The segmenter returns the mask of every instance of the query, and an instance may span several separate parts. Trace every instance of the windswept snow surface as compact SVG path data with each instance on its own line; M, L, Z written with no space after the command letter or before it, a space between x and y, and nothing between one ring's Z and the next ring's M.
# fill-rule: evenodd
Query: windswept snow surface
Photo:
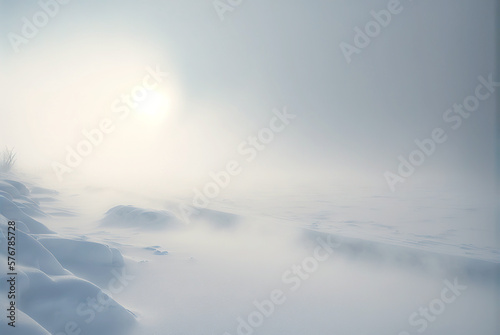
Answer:
M0 334L118 334L122 335L209 334L329 335L334 334L470 334L493 335L500 332L500 266L494 203L445 196L441 199L363 194L349 197L344 193L331 197L304 193L301 198L263 196L215 200L209 209L193 209L189 217L181 216L176 201L143 199L115 194L108 190L88 190L77 193L50 190L12 175L1 175L0 180L0 300L3 313ZM9 279L7 265L7 222L16 220L16 328L7 325Z

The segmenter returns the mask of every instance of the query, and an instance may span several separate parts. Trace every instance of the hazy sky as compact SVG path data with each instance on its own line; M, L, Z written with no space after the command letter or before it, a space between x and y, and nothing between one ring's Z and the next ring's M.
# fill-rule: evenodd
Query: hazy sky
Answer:
M22 34L24 16L31 22L41 9L37 1L16 2L0 0L1 54L0 146L16 146L20 167L56 179L51 163L65 164L68 146L74 148L85 138L81 131L96 128L105 119L110 119L114 128L72 172L65 174L64 181L83 180L118 183L128 178L161 187L176 184L195 186L209 180L209 172L223 170L230 159L240 161L244 169L235 185L269 185L269 180L281 183L307 181L322 184L329 180L387 187L384 171L397 172L399 154L407 158L417 147L413 140L429 138L434 128L441 127L448 137L405 183L405 187L428 187L437 185L490 184L494 177L496 96L480 101L479 108L456 129L442 119L445 111L474 93L480 76L498 79L495 50L498 40L495 16L498 11L493 0L402 0L390 20L348 63L340 47L342 42L355 46L355 27L361 28L374 19L370 12L387 9L390 1L302 0L245 1L224 13L221 20L211 0L183 1L72 1L61 5L35 36L18 45L19 52L14 51L9 33ZM169 73L155 91L169 103L161 112L134 110L122 121L112 109L113 102L143 82L149 66ZM275 109L285 108L297 117L249 163L238 151L238 145L268 125Z

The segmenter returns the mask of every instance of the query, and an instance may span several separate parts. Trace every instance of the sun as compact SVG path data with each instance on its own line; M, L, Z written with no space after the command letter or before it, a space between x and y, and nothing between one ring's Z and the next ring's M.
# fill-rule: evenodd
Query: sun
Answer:
M154 91L149 91L147 97L143 101L139 102L135 109L139 116L153 119L160 120L167 116L168 113L171 106L171 102L169 98L164 92Z

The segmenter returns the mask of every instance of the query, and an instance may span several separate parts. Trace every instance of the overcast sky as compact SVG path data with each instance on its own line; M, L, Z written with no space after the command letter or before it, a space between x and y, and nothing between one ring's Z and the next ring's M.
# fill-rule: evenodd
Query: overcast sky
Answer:
M404 184L396 187L430 187L438 185L490 185L494 177L496 95L481 101L477 110L456 129L442 119L445 111L474 93L479 83L478 76L500 80L496 67L498 34L494 19L498 11L493 0L402 0L386 25L370 39L369 45L352 54L348 63L340 44L355 46L355 26L365 31L365 25L374 19L370 11L380 12L391 6L391 1L263 0L244 1L228 11L218 13L211 0L175 1L73 1L61 5L35 36L15 44L11 33L21 37L25 16L31 23L41 8L37 1L16 2L0 0L1 55L0 146L16 146L20 168L56 179L52 162L66 163L67 146L75 148L84 138L81 132L98 126L102 120L111 117L115 127L72 172L65 174L63 183L78 180L119 183L126 179L164 187L176 183L190 188L207 180L209 172L223 170L229 160L238 160L244 168L237 185L269 185L269 180L278 183L307 182L315 186L330 181L387 187L385 171L397 172L399 154L407 158L416 147L415 140L429 138L434 128L443 128L447 137ZM112 110L113 101L142 82L149 66L170 73L160 85L170 104L163 115L136 116L136 111L121 121ZM274 110L285 108L297 117L266 146L251 163L236 149L249 136L268 126Z

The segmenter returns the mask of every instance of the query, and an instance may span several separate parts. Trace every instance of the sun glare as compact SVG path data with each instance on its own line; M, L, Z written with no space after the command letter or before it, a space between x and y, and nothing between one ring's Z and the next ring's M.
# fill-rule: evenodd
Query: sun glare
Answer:
M140 116L151 118L152 117L156 119L161 119L166 116L169 110L170 105L170 99L163 93L156 91L149 91L148 95L144 101L138 103L136 110Z

